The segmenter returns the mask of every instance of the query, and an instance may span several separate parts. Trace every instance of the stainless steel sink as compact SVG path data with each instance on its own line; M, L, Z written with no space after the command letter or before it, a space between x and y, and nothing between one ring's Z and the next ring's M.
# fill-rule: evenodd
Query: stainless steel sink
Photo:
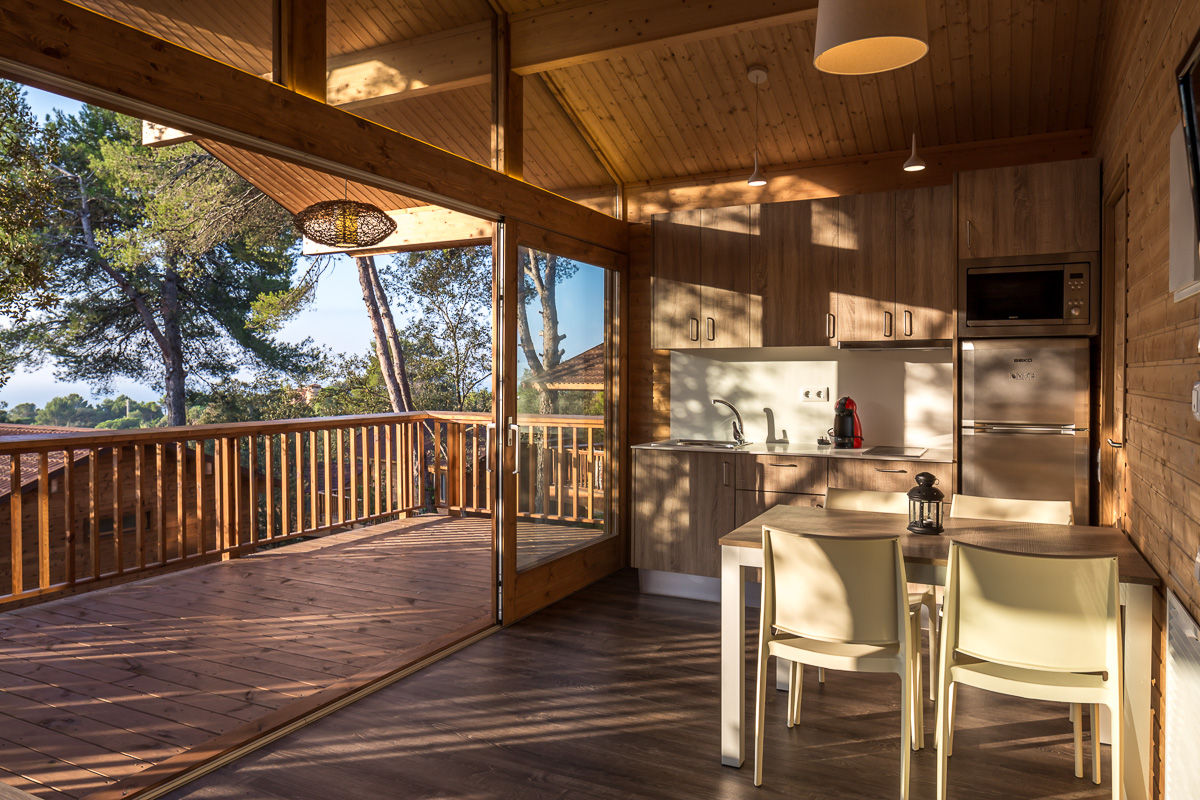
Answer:
M740 446L733 442L726 440L679 439L674 440L670 440L660 443L659 446L670 447L686 447L731 449L736 449Z

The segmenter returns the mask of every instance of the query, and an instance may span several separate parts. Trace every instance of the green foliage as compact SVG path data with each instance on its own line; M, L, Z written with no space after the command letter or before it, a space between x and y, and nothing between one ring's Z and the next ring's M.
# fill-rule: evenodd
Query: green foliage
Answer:
M390 290L400 296L402 307L413 313L411 321L400 334L415 407L428 410L491 410L491 393L487 385L491 372L491 290L492 274L491 251L487 246L419 252L396 256L380 276Z
M160 403L135 401L125 395L106 399L94 405L76 393L51 398L41 409L33 403L21 403L10 409L0 409L0 421L16 424L42 425L56 427L74 427L116 429L155 427L163 424L163 415Z
M28 402L18 404L5 412L5 421L14 424L34 424L36 417L37 409L34 403Z
M140 121L86 105L77 115L59 115L45 128L59 143L58 178L43 202L70 212L46 223L41 235L52 243L45 260L58 303L14 330L21 357L31 365L50 358L61 378L87 381L102 392L119 375L164 389L168 417L182 424L184 379L215 382L230 378L243 367L302 380L315 366L316 355L309 340L293 346L273 339L274 328L256 329L250 323L258 298L290 292L298 252L289 214L198 146L191 143L150 149L140 145Z
M21 86L10 81L0 80L0 314L22 318L32 309L44 309L53 301L47 278L46 233L58 215L54 205L47 201L55 195L55 174L50 165L58 158L58 139L55 131L42 128L30 109ZM10 370L3 370L1 374L6 376Z

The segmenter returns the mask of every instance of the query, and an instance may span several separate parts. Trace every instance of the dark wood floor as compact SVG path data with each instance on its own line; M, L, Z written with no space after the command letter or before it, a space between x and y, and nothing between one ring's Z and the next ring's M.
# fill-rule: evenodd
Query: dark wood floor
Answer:
M81 797L226 734L245 728L273 710L291 707L329 686L424 656L432 641L458 634L463 636L492 624L493 587L490 520L417 518L345 532L256 554L0 614L0 780L44 797Z
M809 669L802 726L789 731L783 723L783 693L771 693L765 786L754 789L749 764L740 771L718 765L718 613L713 604L640 595L630 571L606 580L168 796L174 800L327 800L331 798L604 798L893 798L898 796L898 689L895 678L832 673L823 692ZM1065 706L1005 699L962 688L950 797L979 799L1108 797L1107 747L1102 787L1074 777ZM913 800L934 796L935 752L931 747L914 755ZM926 702L927 725L932 725L932 707Z

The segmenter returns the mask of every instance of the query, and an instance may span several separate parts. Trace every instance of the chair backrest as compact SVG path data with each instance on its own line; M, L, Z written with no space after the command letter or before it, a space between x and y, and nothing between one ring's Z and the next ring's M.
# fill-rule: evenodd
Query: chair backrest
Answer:
M826 641L873 644L903 643L907 612L906 578L898 538L855 538L800 534L764 527L763 538L764 554L762 620L790 634Z
M825 509L868 511L887 513L908 514L908 501L907 493L836 488L831 487L826 490Z
M952 498L950 516L994 520L1004 520L1018 522L1039 523L1073 525L1072 503L1068 500L1055 501L1047 500L1041 501L986 497L958 494Z
M1011 553L951 542L945 606L946 645L948 652L957 651L992 662L1051 671L1096 672L1115 669L1114 657L1119 660L1119 600L1117 559L1113 557L1060 557Z

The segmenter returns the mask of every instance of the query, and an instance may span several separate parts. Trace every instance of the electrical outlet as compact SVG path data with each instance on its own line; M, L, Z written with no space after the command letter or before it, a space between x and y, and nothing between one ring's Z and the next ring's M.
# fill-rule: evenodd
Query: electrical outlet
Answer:
M1200 420L1200 380L1192 386L1191 406L1194 417L1198 420Z
M801 392L803 402L827 402L830 396L828 387L804 387Z

